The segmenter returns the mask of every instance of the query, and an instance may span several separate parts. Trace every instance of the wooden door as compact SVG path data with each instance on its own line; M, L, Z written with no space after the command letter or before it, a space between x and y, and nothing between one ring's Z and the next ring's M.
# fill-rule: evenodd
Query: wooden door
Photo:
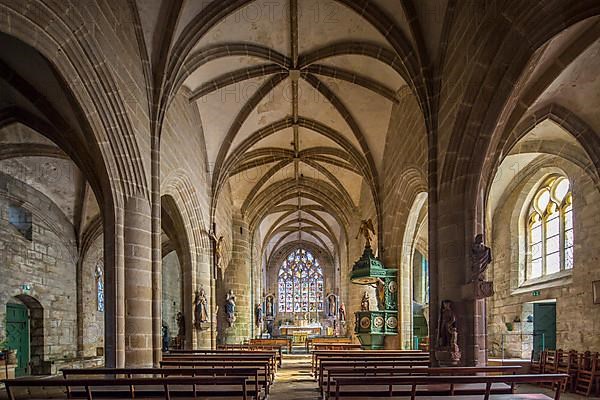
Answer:
M29 333L29 323L28 310L26 306L21 304L7 304L6 309L6 333L8 348L17 350L17 367L15 371L16 376L28 375L29 353L30 348Z

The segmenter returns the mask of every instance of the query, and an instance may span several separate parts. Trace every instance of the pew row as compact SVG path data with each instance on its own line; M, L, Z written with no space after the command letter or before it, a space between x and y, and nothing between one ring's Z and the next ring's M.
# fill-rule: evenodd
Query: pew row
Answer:
M429 354L422 352L414 352L398 350L399 351L389 350L360 350L358 351L313 351L312 355L311 366L312 373L316 376L319 371L320 363L324 360L332 360L341 361L345 359L350 360L371 358L376 357L380 359L396 359L405 361L410 360L420 361L429 360Z
M408 367L400 367L396 366L386 367L377 365L365 367L345 366L328 368L326 372L327 379L323 382L323 386L320 387L321 394L326 398L332 397L333 383L338 377L359 376L363 377L366 376L437 376L468 375L485 374L505 374L510 373L515 374L523 367L517 366L495 366L473 367L416 367L412 366ZM502 384L499 384L492 388L495 394L504 393L510 393L514 392L514 386L510 386Z
M161 398L169 400L173 397L181 397L184 393L190 398L197 398L197 392L193 391L201 388L202 398L228 398L247 399L246 377L240 376L214 377L198 376L171 376L167 377L139 378L101 378L67 379L60 378L46 379L12 379L3 381L9 400L16 400L14 388L51 387L64 387L68 398L72 398L69 393L73 393L73 388L83 388L86 400L93 400L95 395L105 398L108 393L112 399L128 399L135 398L135 392L131 392L132 388L145 388L141 393L137 392L140 396ZM123 396L116 389L120 387L127 388ZM191 386L186 392L181 386ZM98 391L98 387L104 390Z
M246 377L247 396L257 399L267 396L266 376L261 374L260 368L237 367L216 369L211 367L200 367L198 368L101 368L79 369L62 369L61 371L64 379L99 378L114 377L112 378L124 377L128 378L149 377L188 376L219 377L227 376ZM128 389L132 396L136 393L133 385ZM68 388L67 393L72 396L71 388ZM197 394L202 394L202 391L195 390Z
M335 378L335 399L386 397L404 397L409 396L411 400L424 397L444 396L442 398L458 396L470 396L480 395L482 399L488 400L492 394L492 388L494 384L502 383L513 386L519 383L535 384L540 383L550 383L557 386L554 399L560 400L560 386L569 376L565 374L529 374L530 375L444 376L396 376L392 377L372 376L348 376ZM542 395L533 395L535 399L546 399L549 397ZM508 398L515 399L515 395L511 393Z

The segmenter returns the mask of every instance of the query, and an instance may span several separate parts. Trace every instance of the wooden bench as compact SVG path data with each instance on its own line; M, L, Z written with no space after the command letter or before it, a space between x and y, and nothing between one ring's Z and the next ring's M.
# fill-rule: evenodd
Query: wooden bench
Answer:
M265 354L254 352L247 352L243 353L234 354L230 353L218 354L188 354L166 355L163 356L163 361L197 361L217 361L221 360L226 361L237 361L254 360L261 361L265 360L269 362L269 367L270 371L273 375L276 373L278 365L276 355L276 353L269 353Z
M270 347L243 345L236 345L235 348L222 348L220 347L216 350L172 350L167 353L163 353L163 359L169 356L194 355L200 356L205 355L221 355L236 354L236 355L252 353L253 354L274 354L278 367L281 367L282 363L282 355L281 348L277 346L268 346Z
M247 399L246 377L242 376L215 377L197 376L171 376L167 377L139 378L97 378L75 379L14 379L2 381L5 386L9 400L16 400L13 388L19 387L27 388L36 387L65 387L68 399L73 387L84 388L86 399L93 400L93 393L98 392L92 388L102 387L109 390L116 395L118 394L114 389L123 386L128 388L126 396L119 398L124 399L134 398L131 391L131 387L146 387L150 390L144 390L144 395L148 394L157 395L161 398L170 400L172 395L176 397L175 392L181 393L181 389L173 389L173 386L189 385L196 389L200 387L204 388L210 386L211 390L202 390L202 396L210 398L227 396L232 397L232 388L238 388L233 396L237 398ZM191 389L189 394L194 395Z
M396 368L403 367L407 368L428 367L429 365L429 360L392 359L394 358L383 359L374 357L376 358L370 358L358 360L349 360L345 359L341 360L323 360L320 364L317 380L321 388L329 369L333 368L346 367L351 366L355 368L382 367Z
M274 380L274 374L271 368L271 363L266 360L186 360L163 360L159 363L161 368L192 368L196 369L201 368L226 369L237 368L259 368L259 375L264 378L265 386L265 390L267 393Z
M332 383L337 377L352 376L394 376L417 375L430 375L441 376L487 374L503 374L510 373L514 374L522 368L521 366L495 366L473 367L400 367L395 366L389 367L383 367L379 365L364 367L350 366L327 368L327 382L320 389L327 399L331 394ZM505 391L514 392L514 387L507 387ZM500 393L500 390L496 390L495 393Z
M287 349L288 354L291 354L292 350L292 342L291 338L275 338L265 339L260 338L256 339L250 339L247 344L254 345L263 345L278 346L282 346Z
M419 352L410 352L399 350L398 351L392 350L362 350L360 351L313 351L312 355L311 366L312 372L314 376L318 375L320 362L323 360L334 359L338 360L347 359L363 359L367 357L380 357L383 359L388 358L416 360L429 360L429 353Z
M560 384L569 377L564 374L532 374L530 375L455 376L396 376L392 377L370 376L366 377L362 376L342 377L335 378L335 400L345 397L378 397L409 396L413 400L418 397L435 395L449 397L464 395L483 395L483 400L489 400L493 384L502 383L513 386L518 383L541 383L548 382L557 385L554 400L560 400ZM360 390L344 393L341 389L345 387L356 387ZM438 394L444 385L448 385L443 394ZM546 399L544 395L533 398ZM510 399L515 397L512 393ZM472 386L478 384L476 388Z
M259 376L260 368L256 367L252 368L238 367L217 369L210 367L202 368L100 368L78 369L70 368L61 370L64 379L88 377L96 377L100 376L105 378L109 376L116 378L121 377L131 378L142 377L139 375L156 377L183 376L211 376L216 377L227 376L246 377L247 391L247 395L259 399L262 393L261 388L265 389L264 395L266 398L266 391L265 380ZM132 398L135 396L135 385L130 385L129 392ZM67 392L71 398L73 394L69 386ZM249 388L253 386L253 391ZM193 390L197 392L195 386Z
M353 339L346 337L309 337L306 341L306 350L307 354L311 349L314 344L351 344Z
M313 350L312 352L311 369L314 376L318 371L318 364L320 359L335 357L338 358L353 358L378 355L411 356L429 357L429 353L414 350L361 350L356 349L354 350L346 350L342 351L336 350Z

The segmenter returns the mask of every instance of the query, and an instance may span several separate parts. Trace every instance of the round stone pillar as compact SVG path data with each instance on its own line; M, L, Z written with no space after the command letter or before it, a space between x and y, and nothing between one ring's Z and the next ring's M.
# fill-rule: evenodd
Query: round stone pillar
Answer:
M148 199L138 196L132 196L127 201L125 209L124 228L124 271L125 335L125 367L151 367L153 361L152 344L152 271L151 236L151 212Z

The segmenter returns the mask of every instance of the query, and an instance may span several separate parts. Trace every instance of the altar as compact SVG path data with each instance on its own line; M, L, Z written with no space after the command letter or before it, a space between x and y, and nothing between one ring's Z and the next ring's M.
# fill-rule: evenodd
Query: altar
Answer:
M292 336L294 344L304 344L309 335L321 335L322 328L321 324L317 323L313 323L311 324L307 324L303 326L293 325L284 325L280 326L279 330L281 335L286 336Z

